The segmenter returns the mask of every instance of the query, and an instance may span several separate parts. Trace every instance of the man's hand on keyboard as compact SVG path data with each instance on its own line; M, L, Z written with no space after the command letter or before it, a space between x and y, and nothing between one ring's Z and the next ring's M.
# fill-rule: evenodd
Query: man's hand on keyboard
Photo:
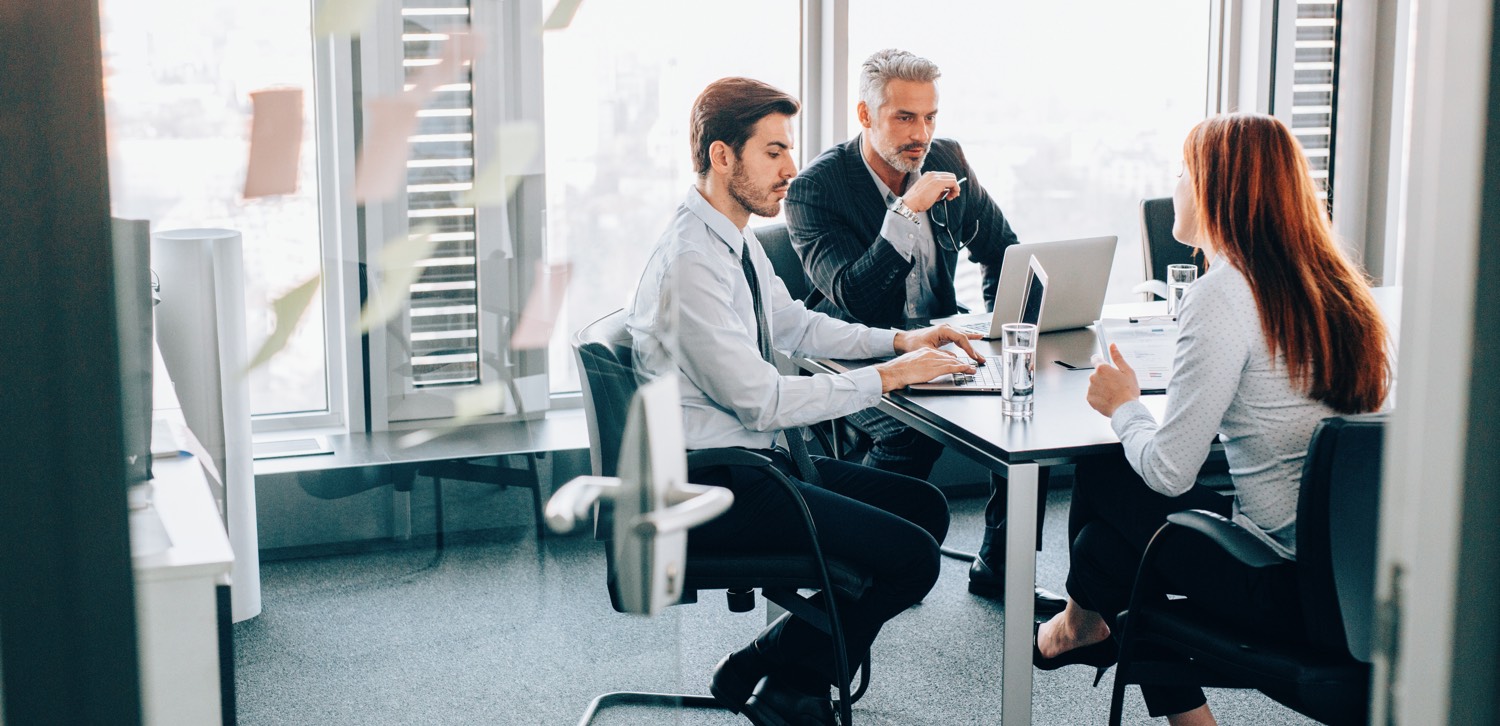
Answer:
M930 347L921 347L903 354L892 360L875 366L880 373L883 393L899 389L911 384L924 383L944 375L955 374L972 374L977 370L973 365L950 352Z
M981 334L962 330L943 324L915 330L898 332L894 342L895 350L899 353L905 353L923 348L938 348L949 343L954 343L970 358L982 365L986 359L972 347L970 341L982 338Z

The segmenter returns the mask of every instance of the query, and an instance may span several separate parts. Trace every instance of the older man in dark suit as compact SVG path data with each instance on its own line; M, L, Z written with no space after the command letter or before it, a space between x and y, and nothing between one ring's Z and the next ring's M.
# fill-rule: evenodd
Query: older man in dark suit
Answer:
M953 281L959 253L967 247L970 258L982 266L984 301L993 307L1004 250L1019 241L999 207L980 184L957 142L933 137L938 107L936 64L907 52L893 49L875 53L863 63L857 112L863 131L859 137L826 150L792 182L785 204L791 237L815 290L807 300L808 306L836 317L872 326L906 328L964 311L957 303ZM873 408L848 417L875 441L864 464L926 480L942 450L940 444ZM970 592L997 598L1002 590L1003 559L992 543L1003 542L1005 495L993 482L983 541L970 573ZM1056 612L1065 601L1038 590L1038 612Z

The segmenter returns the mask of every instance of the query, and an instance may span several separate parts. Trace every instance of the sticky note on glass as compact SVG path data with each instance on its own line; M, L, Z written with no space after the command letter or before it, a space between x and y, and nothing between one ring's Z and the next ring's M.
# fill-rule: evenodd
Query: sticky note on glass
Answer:
M276 88L251 92L252 112L249 159L243 193L245 199L276 195L291 194L297 191L298 170L303 132L303 90L299 88Z
M567 28L571 23L580 5L583 0L559 0L542 25L544 30L561 30Z
M423 68L412 76L411 82L413 86L412 92L418 95L424 103L426 98L441 85L460 81L463 67L472 65L475 58L482 48L482 36L472 34L451 34L443 41L442 52L437 63Z
M571 263L547 265L538 261L534 283L510 343L512 349L521 350L545 348L549 343L562 305L566 296L566 291L571 275Z
M379 268L382 283L374 287L359 321L360 332L365 332L394 318L403 308L409 299L411 284L417 280L424 269L417 263L430 257L437 244L433 234L434 226L422 225L386 243L379 252Z
M315 275L271 303L275 319L275 328L246 367L246 372L264 364L283 349L308 309L320 284L321 276Z
M416 127L420 100L409 93L398 96L373 99L366 102L365 112L368 123L356 170L354 192L357 203L387 199L395 195L405 178L406 164L409 155L410 139Z
M376 4L375 0L320 0L313 19L313 35L318 36L333 34L342 34L357 35L362 27L370 18Z
M478 170L471 190L463 199L465 204L476 206L500 206L506 204L519 182L521 176L528 172L540 149L541 129L533 122L514 122L501 125L497 132L496 152L490 160Z
M417 430L403 436L396 441L399 448L408 448L417 446L445 435L482 416L503 412L506 398L506 388L502 383L492 382L470 389L458 394L453 398L454 416L442 426Z

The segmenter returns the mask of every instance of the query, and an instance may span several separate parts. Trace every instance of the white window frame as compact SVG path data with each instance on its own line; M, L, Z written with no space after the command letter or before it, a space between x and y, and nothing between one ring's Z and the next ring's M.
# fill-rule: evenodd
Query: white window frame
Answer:
M525 236L515 234L516 200L508 206L476 209L476 257L480 260L479 329L492 334L481 333L480 372L485 383L504 379L494 361L507 361L516 356L499 333L511 323L501 311L518 315L530 286L529 273L536 251L518 243ZM481 167L492 159L499 122L520 117L517 107L526 107L524 100L508 93L525 74L509 67L520 59L517 46L530 4L500 4L477 2L471 4L470 26L487 40L473 67L474 157ZM455 399L475 386L413 387L404 376L390 374L407 362L383 327L369 332L365 373L368 377L370 430L432 425L455 415ZM403 83L400 4L395 0L378 1L373 22L360 41L360 95L366 99L398 93ZM379 285L378 260L381 245L407 227L405 195L388 200L363 206L363 250L370 296ZM524 400L527 417L548 409L544 355L540 357L541 374L532 373L535 363L523 352L515 381ZM503 405L488 409L477 421L501 420L517 414L516 403L507 391ZM346 319L357 322L359 306L355 303ZM485 280L502 280L503 284L485 284ZM522 198L528 180L515 197ZM538 159L536 174L543 168Z
M357 233L352 196L354 143L351 41L347 34L312 39L314 85L310 92L314 117L320 245L322 250L320 310L323 320L326 375L327 407L325 411L258 415L252 418L252 432L256 434L303 430L364 430L364 376L357 330L353 330L343 311L359 307L357 265L344 261L357 259ZM320 2L309 8L315 14Z

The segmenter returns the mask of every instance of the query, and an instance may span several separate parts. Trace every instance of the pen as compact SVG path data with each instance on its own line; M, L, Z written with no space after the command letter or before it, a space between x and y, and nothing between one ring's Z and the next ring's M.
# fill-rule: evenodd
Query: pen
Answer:
M947 198L950 190L945 188L941 194L940 193L939 200ZM967 177L964 177L957 180L956 185L960 185L967 181Z

